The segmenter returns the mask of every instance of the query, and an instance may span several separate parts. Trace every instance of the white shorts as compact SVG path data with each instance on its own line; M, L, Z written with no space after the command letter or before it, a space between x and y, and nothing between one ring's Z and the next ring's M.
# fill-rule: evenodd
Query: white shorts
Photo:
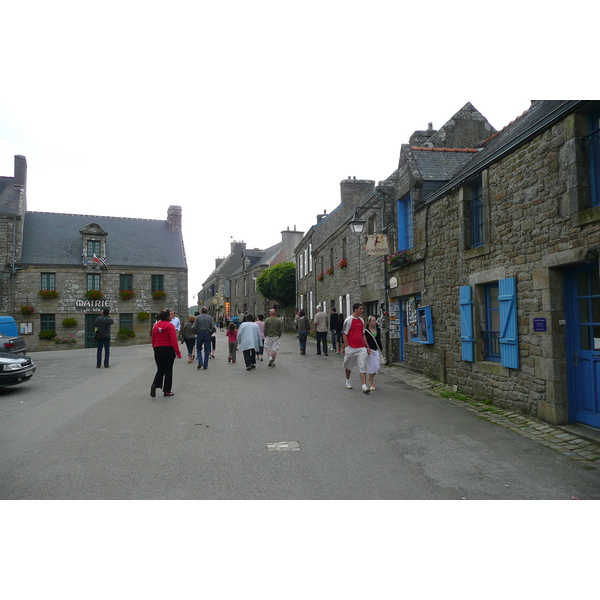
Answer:
M266 350L275 351L275 352L279 350L280 348L280 338L278 337L265 337L264 342L264 349Z
M356 365L358 365L359 373L367 373L367 357L368 353L366 347L358 348L346 347L345 350L343 365L344 368L350 370Z
M371 350L371 354L367 355L367 373L373 375L379 372L381 364L381 360L380 351L376 350Z

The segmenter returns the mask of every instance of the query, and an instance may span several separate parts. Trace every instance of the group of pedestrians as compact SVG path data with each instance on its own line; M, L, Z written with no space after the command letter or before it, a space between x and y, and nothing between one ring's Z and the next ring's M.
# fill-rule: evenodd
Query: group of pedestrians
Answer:
M350 379L352 368L358 367L363 392L367 394L376 390L374 378L380 369L382 348L381 337L381 332L375 316L370 316L365 326L362 316L364 309L363 303L358 302L353 305L353 314L346 319L333 308L329 317L324 313L322 305L317 305L313 324L315 328L317 349L316 354L328 356L328 334L330 332L332 351L344 355L344 366L346 377L345 385L347 389L353 389ZM306 342L311 325L303 309L298 314L296 321L301 355L306 355Z
M313 324L316 330L317 354L328 356L328 333L331 334L332 351L344 354L345 385L347 389L353 389L350 379L353 367L358 367L363 393L368 394L376 389L374 378L380 369L382 348L381 333L375 316L369 316L366 326L362 317L364 306L358 301L353 306L353 314L345 319L332 307L330 319L323 311L322 305L318 305ZM176 357L181 359L178 340L178 335L187 348L189 365L197 356L199 369L208 369L209 358L213 358L216 345L216 325L205 306L200 312L190 317L182 329L179 319L173 311L164 310L160 313L152 330L151 339L157 370L150 389L151 397L156 397L156 389L162 389L164 396L172 396L173 365ZM228 362L235 364L238 350L242 351L246 370L251 371L255 368L257 360L262 360L265 351L269 359L268 368L274 368L283 330L282 322L277 316L275 309L271 309L269 317L263 321L263 314L256 317L251 313L246 313L237 325L233 319L229 322L226 333L228 344ZM109 312L106 308L96 321L97 357L97 368L101 366L104 348L104 366L109 368L110 327L114 322L109 316ZM306 355L306 343L311 323L302 309L296 320L301 355Z

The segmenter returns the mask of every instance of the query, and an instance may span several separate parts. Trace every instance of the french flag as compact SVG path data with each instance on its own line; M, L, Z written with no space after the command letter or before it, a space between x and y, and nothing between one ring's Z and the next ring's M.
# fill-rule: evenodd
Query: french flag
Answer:
M93 253L93 258L94 262L100 264L100 259L98 259L98 257L94 254Z

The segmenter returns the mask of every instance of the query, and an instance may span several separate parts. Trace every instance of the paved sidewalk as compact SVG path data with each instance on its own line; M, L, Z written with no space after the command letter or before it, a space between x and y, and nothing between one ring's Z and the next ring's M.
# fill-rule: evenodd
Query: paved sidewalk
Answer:
M397 364L393 364L388 366L382 367L381 372L402 380L409 385L433 396L441 397L474 413L480 417L517 433L565 455L572 459L584 462L587 468L600 469L600 433L592 428L576 425L555 426L541 421L533 417L503 409L497 406L473 400L448 386L423 376Z

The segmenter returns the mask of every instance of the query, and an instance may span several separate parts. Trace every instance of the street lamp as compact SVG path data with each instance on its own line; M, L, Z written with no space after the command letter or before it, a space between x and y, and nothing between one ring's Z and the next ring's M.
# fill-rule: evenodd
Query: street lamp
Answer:
M354 219L350 222L350 226L352 233L359 234L363 233L366 223L365 219L360 219L357 211L355 211Z

